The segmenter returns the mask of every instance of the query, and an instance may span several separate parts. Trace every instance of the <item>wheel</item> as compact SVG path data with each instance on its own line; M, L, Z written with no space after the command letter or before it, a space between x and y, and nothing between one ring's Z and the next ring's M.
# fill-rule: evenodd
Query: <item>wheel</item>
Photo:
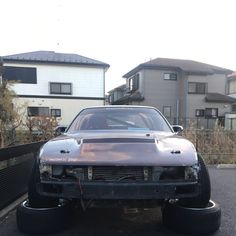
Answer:
M37 208L57 206L58 202L58 199L56 198L49 197L40 195L37 190L37 186L36 188L37 182L38 184L40 180L40 176L39 169L37 163L37 161L35 161L35 162L32 169L28 185L28 199L29 203L28 203L30 207Z
M213 233L219 229L221 222L221 210L219 205L213 201L209 201L209 202L205 207L199 208L198 207L192 208L184 207L176 203L173 204L169 203L165 205L162 211L162 217L163 223L166 227L179 233L193 235L202 235L209 234Z
M16 215L17 219L17 224L19 231L23 232L23 233L36 235L40 234L42 235L60 232L68 227L72 221L72 209L70 203L67 201L65 201L52 208L35 208L29 207L29 203L28 200L22 203L17 209Z
M200 186L199 193L196 197L183 199L180 199L179 202L181 204L184 206L191 207L203 207L207 205L209 203L211 195L211 189L210 178L208 170L206 166L202 157L198 154L198 160L200 168L200 170L198 176Z

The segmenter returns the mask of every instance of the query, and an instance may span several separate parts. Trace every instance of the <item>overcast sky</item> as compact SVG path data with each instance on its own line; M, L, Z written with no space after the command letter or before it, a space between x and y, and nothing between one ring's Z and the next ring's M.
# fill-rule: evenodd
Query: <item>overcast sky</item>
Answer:
M236 69L236 0L230 0L36 0L0 0L1 29L0 40L0 56L40 50L47 50L66 53L75 53L108 63L110 67L106 75L106 92L124 82L123 75L139 64L158 57L174 58L195 60L234 70Z

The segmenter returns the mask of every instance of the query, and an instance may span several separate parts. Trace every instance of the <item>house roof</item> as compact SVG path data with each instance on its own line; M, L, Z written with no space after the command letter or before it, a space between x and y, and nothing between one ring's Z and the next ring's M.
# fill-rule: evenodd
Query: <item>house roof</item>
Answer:
M231 78L236 77L236 71L232 73L227 76L229 78Z
M52 51L33 51L35 52L30 52L24 53L5 56L2 57L4 62L16 62L14 61L21 62L47 63L66 64L71 64L88 65L92 65L102 67L109 67L109 64L96 60L76 54L60 53L59 53Z
M229 96L218 93L209 93L207 94L206 94L205 98L206 102L211 102L226 103L231 103L236 102L236 99Z
M207 64L191 60L176 59L162 58L157 58L141 64L136 67L127 73L122 77L127 78L131 76L139 71L143 69L171 69L183 71L188 73L201 74L212 74L216 73L229 74L233 72L233 71L228 69Z
M123 84L119 86L114 88L114 89L111 90L107 92L109 93L109 94L113 92L114 91L119 91L117 90L121 91L125 90L126 86L126 84Z
M144 99L143 95L138 91L133 92L135 93L127 94L125 95L112 103L112 105L116 105L125 104L128 102L133 101L143 101Z

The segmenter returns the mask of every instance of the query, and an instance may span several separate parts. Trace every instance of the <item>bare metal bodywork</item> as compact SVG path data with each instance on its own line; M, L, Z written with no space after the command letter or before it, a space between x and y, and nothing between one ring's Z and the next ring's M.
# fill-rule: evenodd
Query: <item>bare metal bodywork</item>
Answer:
M160 166L191 166L197 164L197 153L195 148L191 142L183 138L172 133L150 132L141 132L133 134L129 132L103 132L81 133L77 135L65 135L54 139L45 144L40 153L40 160L49 164L57 164L90 165L115 165Z
M80 199L80 201L86 201L93 205L98 202L106 205L112 203L128 206L142 202L142 206L159 205L161 201L168 199L175 199L186 198L196 196L199 192L199 186L198 177L199 169L197 152L193 144L181 136L177 135L163 116L156 109L152 108L127 106L128 107L122 107L117 114L116 107L88 109L83 112L79 121L74 120L69 128L68 132L47 142L41 149L38 159L40 178L37 188L40 194L55 197L74 199ZM92 118L91 112L99 113L100 117L96 118L95 122L99 123L99 119L106 117L109 121L109 128L97 129L91 129L87 121ZM122 116L127 110L131 113L124 119ZM153 123L153 128L145 127L146 124ZM135 124L139 117L140 127ZM131 114L134 120L128 120ZM111 112L115 112L112 117ZM125 130L125 126L130 127ZM139 111L136 116L137 109Z

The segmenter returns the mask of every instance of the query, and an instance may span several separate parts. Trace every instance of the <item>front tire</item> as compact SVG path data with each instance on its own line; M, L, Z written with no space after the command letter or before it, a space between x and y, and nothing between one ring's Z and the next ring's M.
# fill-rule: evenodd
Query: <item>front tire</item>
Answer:
M48 207L57 206L58 202L58 199L56 198L49 197L40 195L37 190L37 185L40 181L40 176L39 169L37 163L37 161L35 161L35 162L32 169L30 179L28 185L28 203L30 207L37 208Z
M17 219L17 224L19 231L27 234L38 235L38 234L43 235L47 234L56 233L62 231L68 227L72 221L72 209L69 202L65 201L61 203L54 207L48 208L34 208L30 207L28 201L24 201L17 209L16 215Z
M209 203L211 195L211 186L209 173L205 163L202 157L198 153L198 159L200 170L198 175L199 183L199 193L196 197L192 198L180 199L179 202L181 205L189 207L203 207L207 205Z
M195 235L202 235L209 234L213 233L219 229L221 222L221 210L219 205L213 201L209 201L205 207L192 207L190 208L181 206L177 203L173 204L169 203L165 205L162 211L163 224L168 228L178 233L184 234Z

